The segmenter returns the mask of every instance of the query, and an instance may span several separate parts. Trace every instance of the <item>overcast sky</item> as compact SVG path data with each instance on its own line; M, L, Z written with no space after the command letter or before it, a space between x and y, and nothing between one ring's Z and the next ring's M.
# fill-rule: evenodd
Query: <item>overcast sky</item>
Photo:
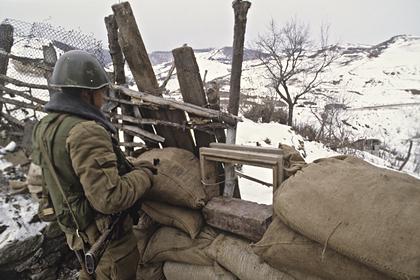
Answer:
M341 43L352 43L377 44L399 34L408 34L420 36L420 0L264 0L254 0L248 14L246 41L250 42L263 32L271 18L281 25L293 16L309 24L313 34L317 35L321 24L326 23L330 25L330 38ZM185 43L195 48L216 47L228 46L232 44L233 30L233 11L231 7L232 0L131 0L130 2L148 51L161 50L170 50ZM119 0L0 0L0 21L6 18L12 18L30 22L39 21L44 21L70 29L79 29L83 32L93 34L107 46L105 27L103 21L103 17L112 13L111 6Z

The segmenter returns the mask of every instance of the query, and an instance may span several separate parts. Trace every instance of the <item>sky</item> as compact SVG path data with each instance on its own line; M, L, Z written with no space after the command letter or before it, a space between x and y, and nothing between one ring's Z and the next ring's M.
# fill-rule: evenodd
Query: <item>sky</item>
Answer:
M314 39L318 36L321 24L329 24L331 42L363 44L377 44L388 39L394 35L405 34L420 36L420 0L353 0L349 1L337 0L254 0L248 14L248 20L246 38L247 46L256 40L259 34L264 33L271 18L280 26L292 18L296 18L309 25ZM129 0L148 51L170 50L186 43L194 48L220 47L232 45L233 37L233 10L231 6L232 0ZM120 1L112 0L0 0L0 21L6 18L11 18L31 22L46 22L69 29L76 29L88 34L92 34L107 46L106 32L103 18L112 13L111 6Z

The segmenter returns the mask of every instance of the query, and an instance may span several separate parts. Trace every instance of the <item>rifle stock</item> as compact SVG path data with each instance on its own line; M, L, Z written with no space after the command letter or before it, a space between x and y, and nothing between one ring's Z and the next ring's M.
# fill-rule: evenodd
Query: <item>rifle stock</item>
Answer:
M119 214L114 220L107 230L105 230L97 240L91 247L85 255L85 265L87 273L91 275L95 272L97 266L103 254L109 243L114 235L115 230L117 230L118 224L120 224L122 220L126 217L126 214Z

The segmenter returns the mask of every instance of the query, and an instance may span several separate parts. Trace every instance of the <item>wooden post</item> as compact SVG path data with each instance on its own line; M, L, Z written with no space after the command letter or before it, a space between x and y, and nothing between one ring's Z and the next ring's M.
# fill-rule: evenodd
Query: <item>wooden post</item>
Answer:
M194 53L192 48L185 46L172 50L174 61L177 71L177 75L180 87L181 93L185 102L204 107L207 103L203 85ZM197 147L208 147L210 143L215 142L215 137L206 133L198 131L194 131L195 138ZM196 116L191 115L190 118Z
M247 17L247 13L252 3L246 1L235 0L232 5L234 10L235 17L234 32L232 63L231 73L230 88L230 92L228 110L230 114L238 115L239 108L240 92L240 87L242 68L243 59L244 43L246 27Z
M5 75L6 75L8 66L9 59L8 55L10 52L13 45L13 26L9 24L1 24L0 27L0 50L4 51L0 53L0 74ZM0 102L0 115L2 114L3 104L4 103ZM4 87L4 81L0 81L0 85ZM4 92L0 90L0 96L3 96Z
M251 5L251 2L245 1L235 0L232 5L235 17L233 49L231 73L230 88L228 111L234 115L238 115L239 110L240 90L240 85L242 69L243 56L244 42L247 18L247 13ZM239 190L237 184L237 180L235 173L234 166L230 164L225 164L225 185L224 196L230 197L234 194L235 188ZM227 138L227 144L235 144L236 140L236 127L228 129Z
M118 26L114 15L110 15L104 18L107 31L109 49L113 64L113 73L114 75L113 80L115 84L122 85L126 84L125 69L124 71L125 62L122 51L118 42ZM121 104L121 110L123 115L134 116L134 111L132 106ZM133 136L123 131L124 142L129 143L133 142L134 138ZM135 148L126 146L125 149L127 154L131 155ZM130 100L129 96L121 95L117 97L127 100ZM148 142L146 145L158 147L154 142ZM123 125L130 124L124 121L123 120ZM151 132L153 128L149 127L148 131Z
M119 34L120 38L119 42L128 64L132 72L139 91L145 91L159 97L161 94L153 69L140 33L130 5L127 1L122 3L113 5L112 7L119 30ZM157 133L165 138L164 146L169 146L182 148L194 152L195 148L191 133L188 131L183 131L166 127L156 127ZM145 117L154 117L161 120L170 120L182 123L186 121L185 113L180 111L153 111L145 112Z
M55 65L57 61L57 54L53 45L50 43L49 45L45 45L42 47L43 49L44 64L47 66L48 66L48 70L45 71L44 76L46 78L48 86L50 83L50 79L52 75L52 70ZM49 89L50 97L52 93L53 93L51 89L50 91Z

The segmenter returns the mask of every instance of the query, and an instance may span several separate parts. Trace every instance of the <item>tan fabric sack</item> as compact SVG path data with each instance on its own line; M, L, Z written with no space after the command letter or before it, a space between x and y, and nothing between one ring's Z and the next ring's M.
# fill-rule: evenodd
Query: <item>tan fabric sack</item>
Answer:
M200 166L199 161L191 152L177 148L165 148L163 149L153 149L142 154L136 159L139 161L145 161L153 163L154 159L158 159L159 163L157 166L158 174L153 177L153 186L146 195L147 198L168 203L174 205L197 209L202 208L207 201L205 192L201 182ZM136 166L136 160L132 163Z
M166 278L163 271L163 263L152 263L150 264L139 264L137 271L136 278L136 280L166 280Z
M420 181L406 174L376 167L360 159L349 156L336 157L318 160L306 167L284 182L277 191L274 198L274 208L277 215L292 228L307 237L331 248L349 257L362 262L393 277L401 279L420 279Z
M270 265L280 270L285 268L301 271L327 279L342 280L340 279L356 280L360 279L369 280L381 280L392 279L373 269L365 265L340 254L329 248L324 251L322 245L307 238L289 228L277 218L275 218L260 241L252 246L254 252Z
M27 179L28 185L41 186L42 186L43 177L42 176L42 171L41 167L33 163L31 163L29 169Z
M231 236L220 234L206 250L206 252L211 258L230 271L240 279L243 280L253 280L257 279L272 280L293 280L294 278L285 273L273 268L266 263L258 256L253 252L247 241Z
M170 262L165 262L163 269L166 279L171 280L193 280L197 279L202 280L234 280L239 279L231 273L220 266L216 264L213 266L201 266L182 263Z
M208 266L213 264L213 260L208 257L203 249L210 245L217 235L216 231L208 227L204 227L201 233L197 237L196 239L192 239L184 232L172 227L162 227L151 237L143 255L143 263L149 263L171 261L199 265L206 265Z
M293 175L307 165L307 164L303 158L300 154L294 147L283 144L279 144L279 149L283 150L282 151L283 157L283 164L284 178L286 179Z
M164 203L149 201L143 201L141 209L155 221L163 225L175 227L190 235L189 236L193 239L198 235L204 223L201 211L197 210L193 210L174 206Z

